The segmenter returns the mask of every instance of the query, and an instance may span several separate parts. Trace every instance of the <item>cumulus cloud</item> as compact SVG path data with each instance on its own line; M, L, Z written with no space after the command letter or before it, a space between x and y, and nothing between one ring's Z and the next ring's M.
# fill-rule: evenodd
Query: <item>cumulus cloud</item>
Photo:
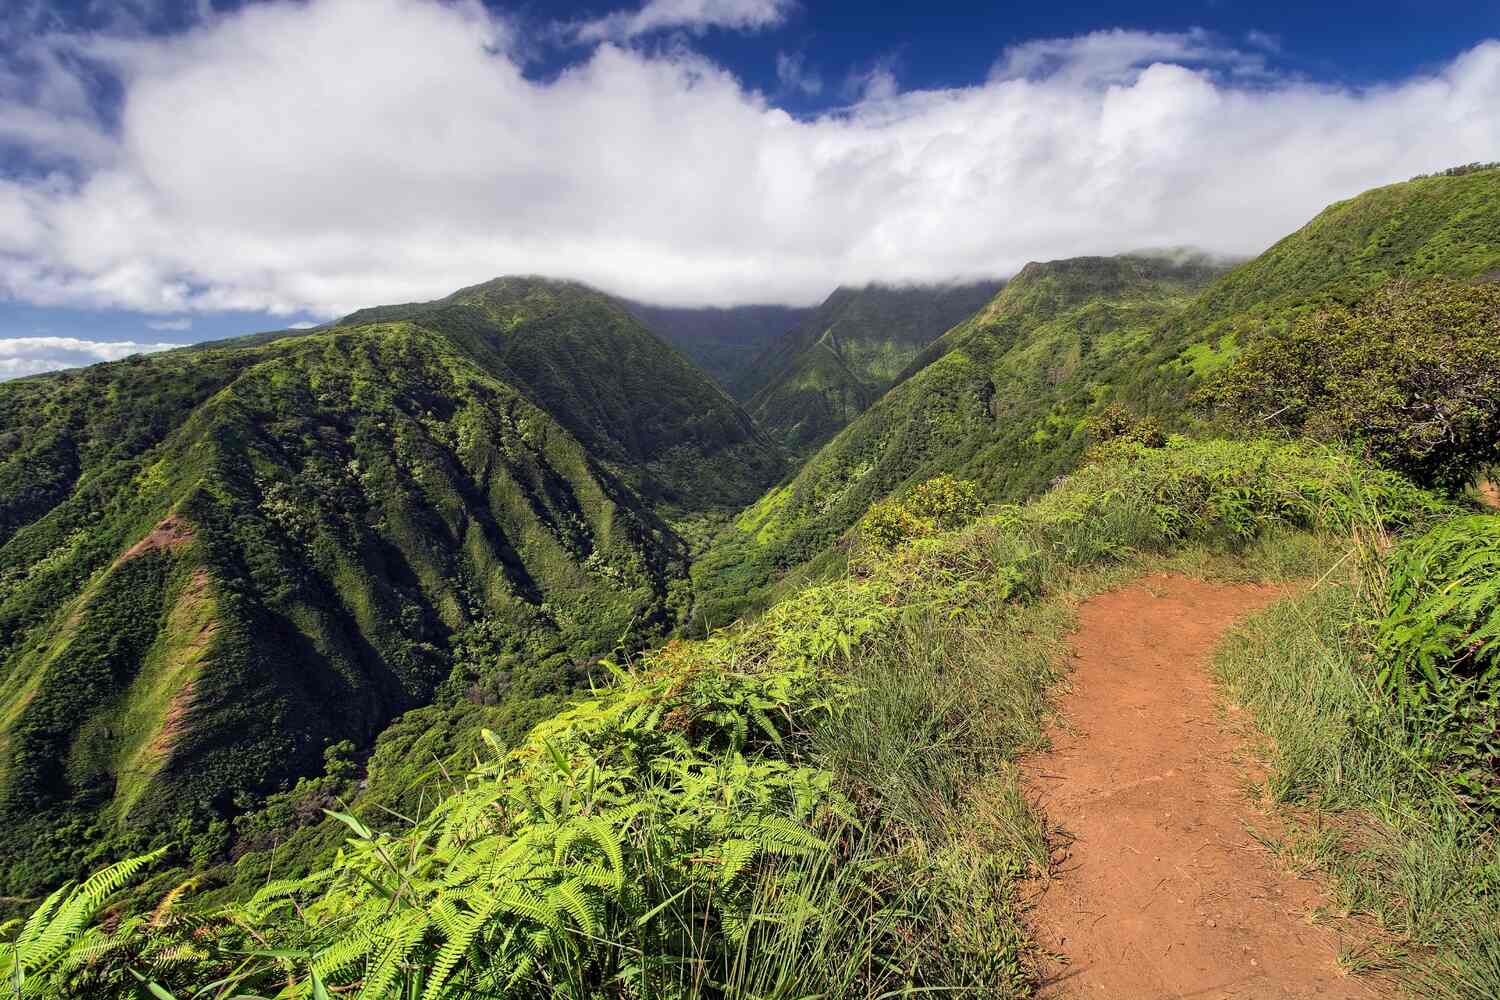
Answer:
M119 360L132 355L171 349L182 345L166 343L140 343L129 341L100 342L69 337L36 336L34 337L0 338L0 380L64 368L75 367L106 361Z
M808 119L794 117L691 48L597 44L563 73L538 81L523 74L508 26L479 4L402 0L312 0L254 5L169 37L47 36L59 73L103 73L117 80L124 101L105 126L69 101L62 81L47 100L20 87L0 93L4 112L93 129L100 146L82 145L62 168L0 177L0 294L34 303L121 307L163 315L232 308L330 316L368 304L432 297L502 273L544 273L578 278L641 300L688 305L816 301L841 282L934 280L1011 273L1029 260L1186 244L1232 254L1256 253L1334 201L1378 184L1476 159L1493 159L1500 148L1500 42L1484 42L1427 75L1360 91L1273 76L1261 60L1206 33L1110 32L1030 43L999 52L993 76L964 89L901 91L892 75L870 81L852 106ZM725 10L781 12L785 5L657 1L602 37L629 35L642 25L725 23ZM29 127L19 131L55 157L72 146Z
M571 26L570 35L579 42L622 41L668 29L678 29L701 33L711 28L756 31L780 24L793 6L792 0L650 0L638 10L613 13L601 18Z

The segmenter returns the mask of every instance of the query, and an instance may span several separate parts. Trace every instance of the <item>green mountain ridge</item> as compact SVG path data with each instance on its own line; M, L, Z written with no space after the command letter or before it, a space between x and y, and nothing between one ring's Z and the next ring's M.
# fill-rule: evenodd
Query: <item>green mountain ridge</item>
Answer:
M686 544L664 519L741 506L782 473L781 458L724 392L607 298L576 284L503 278L429 305L364 310L325 330L267 343L143 357L0 385L0 772L0 813L12 834L0 852L8 887L44 884L67 872L68 851L98 850L119 833L231 815L291 777L318 771L326 747L345 739L364 746L395 716L476 679L469 649L506 668L512 699L544 696L578 682L583 665L621 642L670 634L690 606Z
M1182 308L1221 270L1198 262L1180 265L1164 259L1126 256L1083 258L1028 264L980 310L938 338L899 376L896 385L813 455L794 476L747 510L694 569L706 607L721 619L735 616L746 593L754 593L788 569L822 555L878 499L906 485L943 472L976 478L987 498L1017 496L1040 487L1073 465L1082 446L1081 415L1105 395L1095 387L1114 364L1141 351L1157 327Z
M645 496L689 513L704 507L737 508L756 493L757 486L785 472L781 458L741 408L679 352L651 332L608 295L578 283L529 277L505 278L466 288L435 302L363 309L340 321L342 327L395 318L410 318L445 335L521 388Z
M839 288L800 325L763 350L748 374L732 387L764 430L794 453L807 453L821 445L873 403L929 343L980 307L996 292L998 281L961 284L895 286L874 284L859 288Z
M1036 494L1076 465L1088 439L1084 421L1113 401L1155 416L1169 428L1186 426L1194 386L1234 357L1243 339L1328 303L1356 301L1389 279L1443 276L1479 281L1500 271L1500 169L1455 172L1376 189L1334 205L1263 254L1236 266L1195 255L1149 253L1029 264L978 312L943 335L912 361L887 393L806 461L797 474L747 510L694 567L704 609L717 621L731 619L789 570L815 559L837 559L836 541L876 499L942 472L974 479L988 500L1019 500Z

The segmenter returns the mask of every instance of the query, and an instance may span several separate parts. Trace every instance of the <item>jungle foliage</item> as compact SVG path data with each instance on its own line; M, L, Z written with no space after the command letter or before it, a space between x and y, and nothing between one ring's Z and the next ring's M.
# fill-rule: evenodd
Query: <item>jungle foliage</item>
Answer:
M581 996L863 996L910 989L1017 995L1027 988L1030 965L1014 904L1018 879L1046 868L1047 848L1007 761L1037 742L1064 622L1048 599L1077 569L1200 544L1232 551L1288 529L1346 533L1360 516L1392 528L1419 524L1444 510L1440 502L1393 475L1318 448L1216 442L1148 449L1089 466L1031 505L999 507L961 531L928 537L873 557L847 578L803 591L757 620L692 643L675 643L613 671L613 683L538 727L512 752L492 740L489 752L425 814L407 819L336 814L349 839L328 866L297 878L274 877L248 900L195 906L192 883L171 888L159 902L81 929L74 913L103 903L98 879L70 892L67 921L53 921L54 901L41 907L14 948L20 976L35 996L130 995L143 985L156 997L325 996L352 991L368 997ZM998 629L1016 638L1011 654L972 637ZM955 483L921 490L947 511Z
M1500 515L1475 515L1447 522L1398 546L1390 558L1386 591L1387 610L1373 639L1383 665L1379 680L1383 690L1408 712L1417 754L1445 773L1459 794L1493 814L1500 815Z
M1326 440L1341 440L1364 449L1373 459L1427 485L1457 493L1470 483L1476 472L1500 460L1500 284L1467 285L1441 280L1417 284L1401 282L1381 288L1353 308L1335 304L1254 340L1236 361L1209 381L1198 397L1243 424Z

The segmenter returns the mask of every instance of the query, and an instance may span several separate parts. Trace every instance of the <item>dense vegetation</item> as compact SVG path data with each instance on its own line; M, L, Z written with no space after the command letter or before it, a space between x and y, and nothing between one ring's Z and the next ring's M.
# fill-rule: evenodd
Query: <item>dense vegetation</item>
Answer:
M1211 380L1200 395L1209 406L1224 410L1244 424L1327 440L1357 442L1377 461L1425 484L1456 492L1472 480L1475 471L1500 460L1500 284L1467 286L1440 280L1417 285L1398 283L1379 290L1353 308L1335 304L1256 339L1234 363Z
M1060 600L1089 568L1196 545L1219 551L1259 551L1268 571L1307 559L1287 530L1343 534L1357 525L1408 527L1440 513L1439 502L1397 478L1326 451L1210 443L1134 450L1086 468L1032 505L1000 508L961 532L861 550L847 579L802 592L754 622L695 643L676 643L617 672L614 685L536 728L517 750L483 761L428 814L412 819L340 816L352 837L329 868L299 879L269 881L250 901L195 908L190 885L137 916L83 933L76 913L94 908L127 873L116 872L46 906L8 956L36 996L72 990L110 996L149 978L160 996L225 996L241 992L315 997L358 987L362 995L483 996L868 996L901 989L964 989L1000 996L1025 992L1030 966L1014 902L1019 878L1046 870L1047 850L1008 760L1039 743L1045 691L1067 616ZM922 491L911 502L951 513L963 506L962 490L947 482Z
M763 429L795 454L806 454L824 443L881 396L920 352L954 325L970 316L995 294L999 281L964 284L895 286L872 285L861 288L839 288L798 326L767 347L743 376L731 385Z
M780 459L724 393L602 295L572 285L518 279L466 290L437 307L401 307L358 317L314 335L144 358L7 384L0 398L0 813L10 835L0 847L0 880L12 894L36 891L102 856L185 835L206 853L230 849L236 819L266 794L324 767L326 750L348 741L359 759L392 718L435 700L474 707L427 721L449 737L487 723L515 738L582 680L597 657L670 634L690 608L686 543L665 519L735 508L780 472Z
M987 306L937 340L906 377L807 462L796 475L746 511L693 570L701 592L699 618L721 622L732 618L780 571L819 556L878 499L943 472L974 481L985 499L1015 499L1035 494L1076 465L1088 439L1082 425L1091 412L1113 396L1112 380L1137 361L1157 328L1179 310L1218 272L1209 263L1128 256L1080 259L1028 265Z
M509 277L461 290L438 302L366 309L340 321L344 327L401 318L438 333L471 355L480 365L520 389L639 494L672 512L689 515L713 508L738 508L786 470L779 453L766 442L747 414L685 358L639 323L614 299L581 285L542 279Z

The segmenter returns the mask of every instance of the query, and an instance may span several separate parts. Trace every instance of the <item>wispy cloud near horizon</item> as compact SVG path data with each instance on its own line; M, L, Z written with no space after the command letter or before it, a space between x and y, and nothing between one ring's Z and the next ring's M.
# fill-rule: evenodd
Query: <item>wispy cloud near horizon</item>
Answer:
M170 343L142 343L130 341L96 341L70 337L36 336L32 337L0 338L0 380L108 361L120 360L135 354L151 353L183 346Z
M157 331L167 332L171 331L184 332L192 329L193 321L189 316L146 321L147 328Z
M650 0L637 10L615 12L598 19L565 26L565 35L581 44L608 41L620 42L667 30L681 30L699 34L714 28L743 31L763 30L783 22L794 5L793 0Z

